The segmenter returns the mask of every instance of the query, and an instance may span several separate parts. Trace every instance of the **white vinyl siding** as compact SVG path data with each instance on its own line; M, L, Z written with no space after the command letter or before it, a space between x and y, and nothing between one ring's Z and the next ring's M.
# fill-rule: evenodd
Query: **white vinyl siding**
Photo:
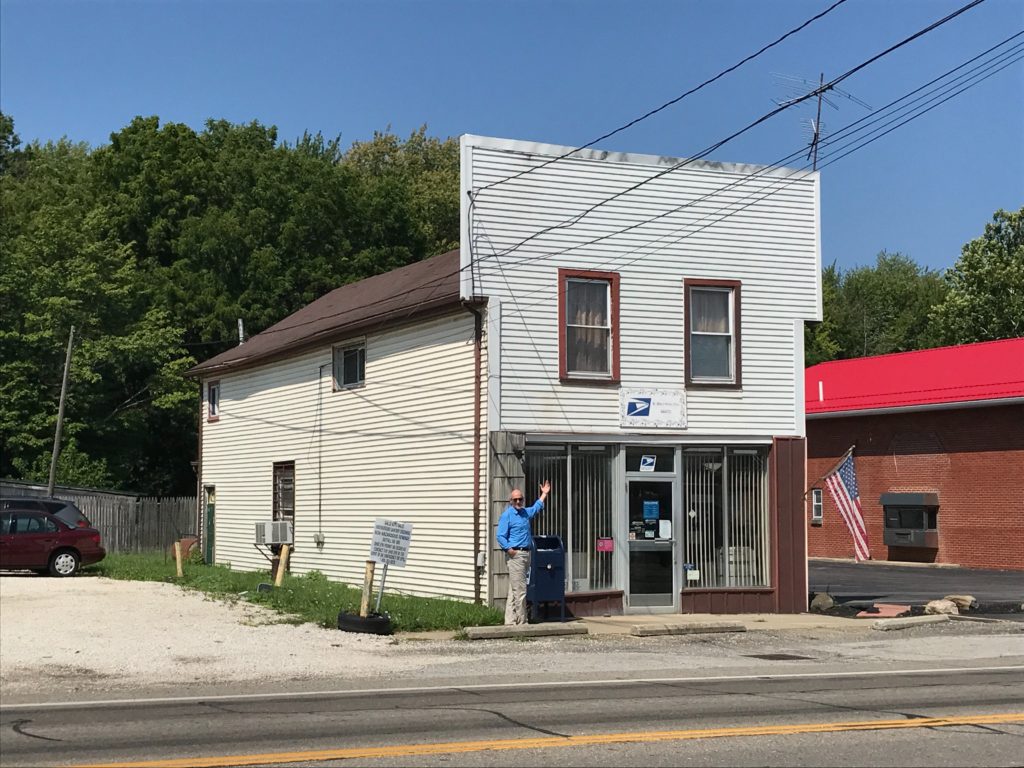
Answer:
M475 561L473 527L474 374L473 316L460 313L366 336L366 386L333 392L331 346L221 377L222 419L203 430L203 484L217 486L216 560L242 570L267 569L268 563L254 547L254 523L272 519L274 463L295 461L295 546L290 570L298 575L315 569L334 579L361 586L375 518L382 517L414 524L407 567L389 569L386 591L473 599ZM481 543L486 545L486 484L481 482ZM486 432L480 459L482 477L486 477ZM318 550L313 534L323 533L324 547ZM481 405L481 420L486 425L485 400Z
M742 288L741 390L694 389L687 392L688 435L728 436L801 434L794 377L800 321L819 318L818 175L782 169L755 176L762 167L700 162L666 174L566 225L602 200L664 170L674 160L585 150L583 158L563 159L490 189L486 186L546 162L567 148L463 136L463 185L475 193L472 209L463 204L463 245L463 291L501 299L501 429L536 433L619 434L636 432L619 426L618 389L558 382L557 268L612 271L620 274L620 375L622 387L684 388L684 278L740 281ZM588 242L662 214L660 218L595 243Z

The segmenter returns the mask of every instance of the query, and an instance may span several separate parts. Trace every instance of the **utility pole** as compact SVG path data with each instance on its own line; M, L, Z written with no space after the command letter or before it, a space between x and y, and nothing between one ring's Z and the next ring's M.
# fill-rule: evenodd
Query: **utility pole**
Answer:
M813 126L813 136L811 146L811 153L813 157L813 163L812 170L817 171L817 165L818 149L821 133L821 108L823 97L823 88L824 84L823 73L820 73L819 86L817 94L817 114Z
M57 463L60 451L63 422L73 344L74 332L75 327L71 326L69 337L62 383L57 420L49 475L47 495L52 498L54 492Z

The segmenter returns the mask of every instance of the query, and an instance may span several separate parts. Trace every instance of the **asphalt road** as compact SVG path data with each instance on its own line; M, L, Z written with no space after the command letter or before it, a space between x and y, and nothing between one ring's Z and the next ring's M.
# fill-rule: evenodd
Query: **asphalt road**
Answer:
M656 680L522 686L471 686L254 698L238 697L68 705L32 705L0 708L0 751L4 767L180 760L179 765L517 765L846 765L1020 765L1024 735L1024 665L997 668L677 678Z
M838 602L887 602L916 605L951 594L971 594L981 603L1024 602L1024 572L959 568L903 566L871 563L858 564L846 562L811 560L809 564L810 592L827 592Z

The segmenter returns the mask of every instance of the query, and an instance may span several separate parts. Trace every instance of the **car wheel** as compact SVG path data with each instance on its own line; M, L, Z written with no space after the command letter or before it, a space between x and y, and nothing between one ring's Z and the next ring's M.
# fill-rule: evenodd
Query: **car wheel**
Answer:
M342 611L338 617L338 628L345 631L370 634L387 635L392 634L393 630L390 618L386 615L374 614L364 617Z
M55 553L51 558L49 566L49 571L52 576L59 577L68 577L76 574L79 568L80 560L79 556L74 552L70 550L63 550Z

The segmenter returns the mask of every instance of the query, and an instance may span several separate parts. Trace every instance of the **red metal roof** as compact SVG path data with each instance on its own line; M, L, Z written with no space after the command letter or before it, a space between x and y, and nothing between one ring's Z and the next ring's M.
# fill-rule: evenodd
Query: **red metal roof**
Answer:
M974 403L987 400L1024 399L1024 337L1003 340L822 363L805 369L805 407L807 416L822 415L841 415L848 412Z

